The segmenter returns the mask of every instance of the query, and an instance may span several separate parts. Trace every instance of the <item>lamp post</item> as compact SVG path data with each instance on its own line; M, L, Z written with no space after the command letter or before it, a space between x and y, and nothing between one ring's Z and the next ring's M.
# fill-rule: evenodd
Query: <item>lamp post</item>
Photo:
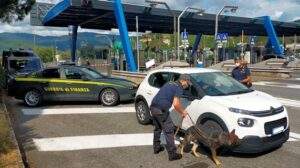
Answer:
M141 71L140 70L140 61L139 46L140 46L139 41L139 19L137 15L136 17L136 45L137 59L137 72Z
M146 39L147 44L146 42L147 46L147 59L149 59L149 42L151 42L152 41L148 35L152 33L153 32L148 30L146 31L145 32L146 37L147 41ZM150 39L150 40L149 41L149 39Z
M217 14L215 20L215 40L217 39L218 29L218 20L219 16L224 10L228 9L233 13L235 13L238 8L237 6L224 6ZM218 51L217 46L217 42L216 44L215 54L215 58L214 61L216 65L217 62L217 55Z
M184 14L189 10L193 10L197 11L198 15L203 15L204 11L205 10L201 9L190 7L186 7L181 13L178 18L177 23L177 34L178 32L177 37L178 37L177 40L177 51L178 61L180 61L180 53L179 49L180 41L180 20L183 15Z
M175 11L172 11L168 4L165 2L161 1L145 0L145 2L150 4L151 7L155 7L157 5L164 5L172 16L173 16L173 28L174 44L174 50L176 47L176 16L174 12ZM179 38L178 36L177 38Z

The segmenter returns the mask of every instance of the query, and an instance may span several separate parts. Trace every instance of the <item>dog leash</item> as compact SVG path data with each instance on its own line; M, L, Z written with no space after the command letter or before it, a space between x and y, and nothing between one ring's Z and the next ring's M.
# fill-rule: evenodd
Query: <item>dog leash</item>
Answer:
M194 127L196 125L189 114L188 112L187 114L193 125Z
M199 134L201 136L206 137L204 138L208 138L206 134L197 128L195 122L194 122L188 112L187 114L193 125L198 135Z

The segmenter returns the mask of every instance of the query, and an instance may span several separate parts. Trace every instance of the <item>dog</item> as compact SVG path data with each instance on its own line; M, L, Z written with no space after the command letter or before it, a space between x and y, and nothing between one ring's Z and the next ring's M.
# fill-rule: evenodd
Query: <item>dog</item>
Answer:
M180 151L180 152L183 156L183 151L185 146L191 143L193 144L191 151L196 157L200 157L199 153L196 152L199 143L201 143L210 149L211 153L211 157L213 161L218 167L222 165L220 161L217 157L217 149L218 149L223 146L227 146L227 147L239 145L241 141L235 133L235 129L230 132L231 133L223 132L219 133L215 132L212 132L208 134L206 133L198 127L194 126L191 126L186 132L178 147ZM180 127L177 127L175 134L176 135L179 131Z

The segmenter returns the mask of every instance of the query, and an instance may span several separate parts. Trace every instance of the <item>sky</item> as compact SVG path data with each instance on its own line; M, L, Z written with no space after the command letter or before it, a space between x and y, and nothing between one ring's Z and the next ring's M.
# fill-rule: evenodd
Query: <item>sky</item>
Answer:
M167 2L169 6L173 9L181 10L188 6L205 9L206 13L210 13L214 14L218 12L224 5L235 5L239 7L238 11L234 14L229 13L226 15L231 15L245 17L258 17L268 15L274 20L276 20L288 22L298 20L300 19L300 11L299 13L300 5L300 0L160 0ZM67 35L67 28L54 28L30 26L30 17L26 16L24 20L20 22L16 22L11 24L0 23L0 33L5 32L15 32L32 33L40 35L50 35L54 36L63 35ZM138 4L142 5L146 2L143 0L122 0L123 3L127 3ZM105 33L109 33L96 30L79 29L79 32L88 32ZM39 2L57 3L63 0L36 0Z

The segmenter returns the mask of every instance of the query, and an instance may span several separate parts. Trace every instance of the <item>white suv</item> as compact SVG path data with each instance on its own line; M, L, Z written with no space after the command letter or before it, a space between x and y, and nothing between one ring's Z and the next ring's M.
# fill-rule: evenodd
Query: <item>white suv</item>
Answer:
M181 101L186 108L194 123L201 125L207 131L213 130L224 131L230 131L234 129L237 135L242 139L242 144L232 150L237 152L252 153L256 153L279 147L289 139L289 123L288 114L286 110L278 100L270 95L262 92L249 89L229 76L219 71L199 68L170 68L155 70L149 73L140 85L135 98L136 115L140 124L149 124L151 121L151 115L149 111L149 107L153 98L164 84L170 81L176 81L180 74L188 74L191 76L192 86L185 90ZM180 126L184 130L190 127L192 122L187 116L183 121L180 116L171 107L171 116L174 124Z

